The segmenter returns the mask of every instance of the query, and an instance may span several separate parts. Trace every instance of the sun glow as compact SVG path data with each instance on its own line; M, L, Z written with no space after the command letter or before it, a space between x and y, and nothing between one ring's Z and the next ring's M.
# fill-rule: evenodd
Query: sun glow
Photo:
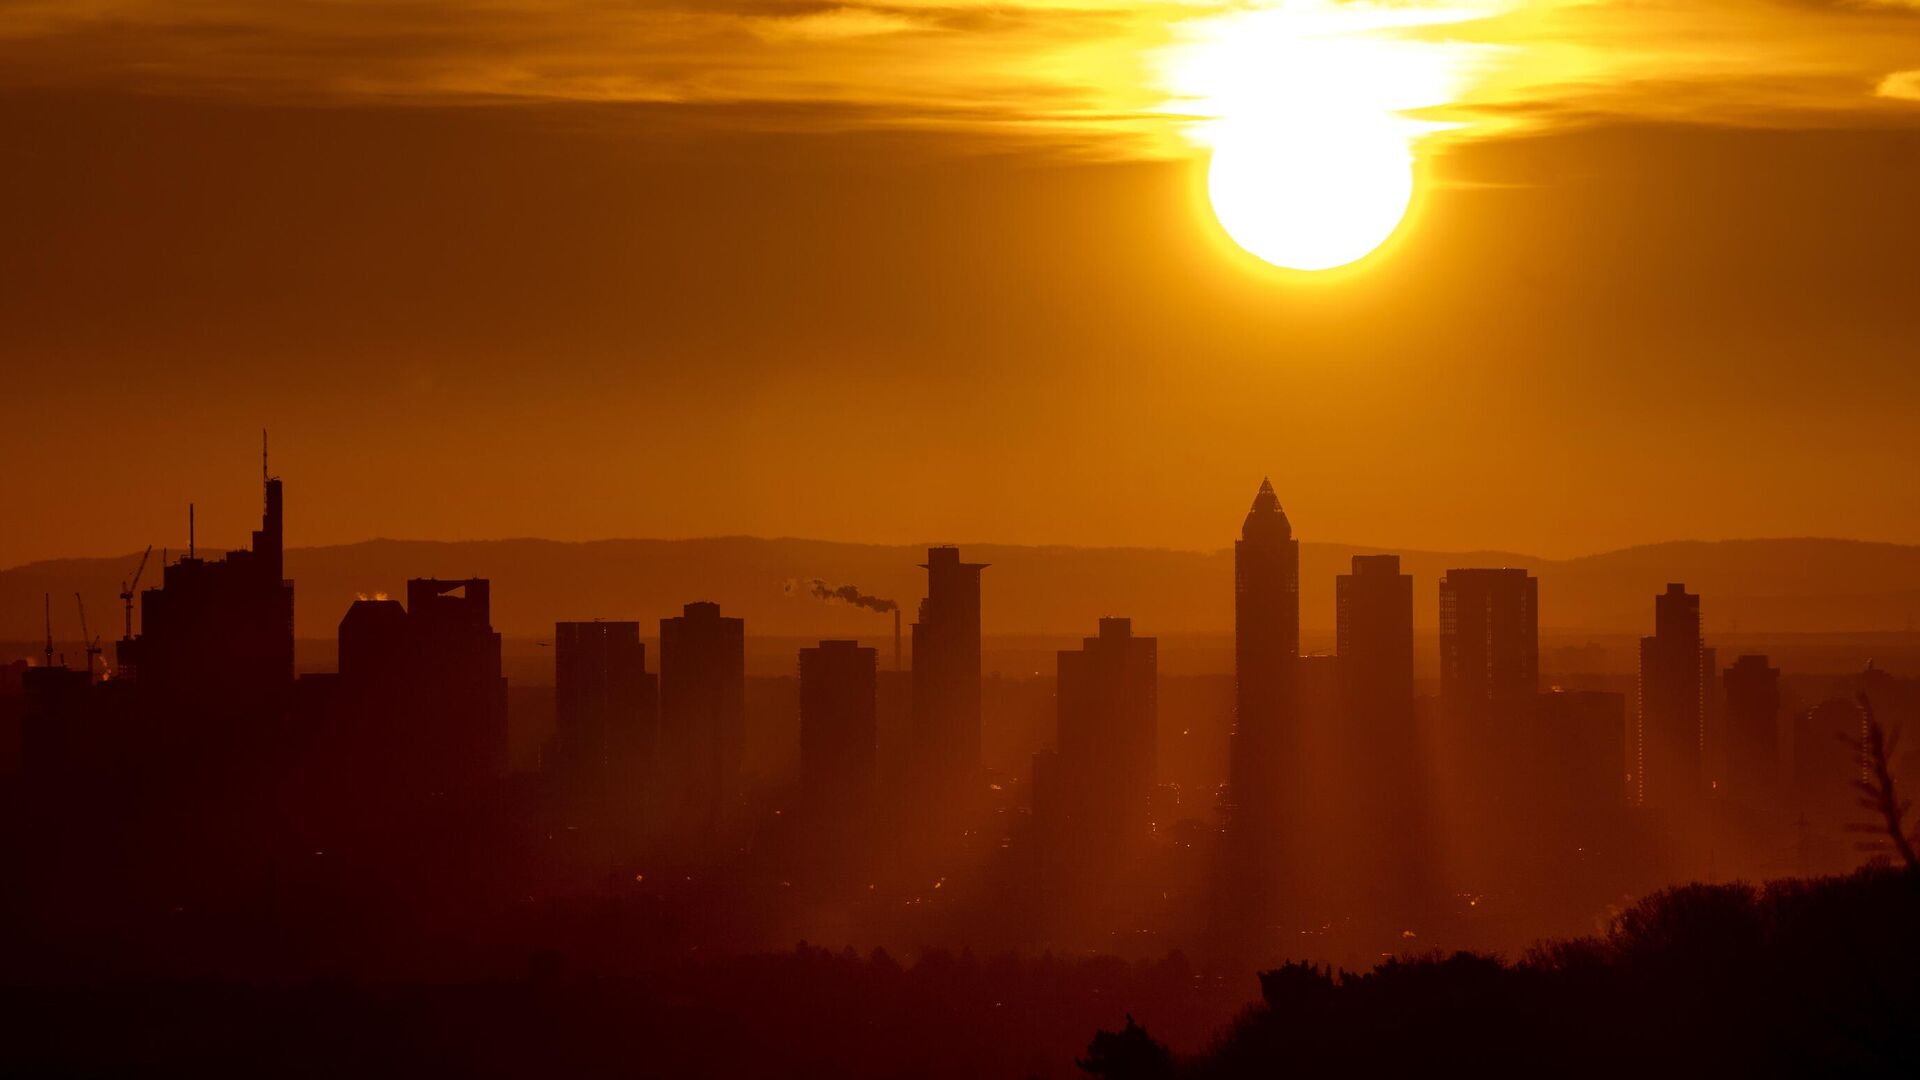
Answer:
M1448 125L1413 115L1457 100L1462 82L1486 47L1426 38L1422 30L1492 15L1490 8L1432 7L1310 0L1235 13L1191 24L1168 56L1167 77L1176 109L1196 117L1190 135L1210 151L1207 190L1214 215L1235 244L1270 264L1297 270L1320 271L1356 262L1381 246L1400 227L1414 199L1417 140Z

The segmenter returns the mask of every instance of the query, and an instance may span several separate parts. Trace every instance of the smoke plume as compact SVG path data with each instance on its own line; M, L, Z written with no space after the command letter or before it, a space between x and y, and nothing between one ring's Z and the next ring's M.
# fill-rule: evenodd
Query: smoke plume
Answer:
M804 583L789 580L785 591L790 595L804 591L808 595L825 602L841 602L879 612L897 611L900 607L895 601L863 594L855 585L832 586L820 579L816 578Z

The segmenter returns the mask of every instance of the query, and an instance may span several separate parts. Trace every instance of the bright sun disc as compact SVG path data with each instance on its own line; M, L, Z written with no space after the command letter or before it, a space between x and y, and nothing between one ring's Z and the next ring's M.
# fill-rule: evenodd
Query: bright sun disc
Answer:
M1390 124L1355 117L1347 124L1284 125L1226 133L1217 141L1208 170L1209 201L1220 224L1237 245L1270 264L1305 271L1320 271L1354 262L1378 248L1397 228L1410 206L1413 188L1413 162L1407 139Z

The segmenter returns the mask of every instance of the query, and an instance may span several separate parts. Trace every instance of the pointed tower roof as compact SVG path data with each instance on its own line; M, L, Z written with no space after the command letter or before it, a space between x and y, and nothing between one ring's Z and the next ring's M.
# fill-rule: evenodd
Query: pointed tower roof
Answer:
M1278 512L1282 509L1276 493L1269 478L1264 477L1251 508L1254 511Z
M1291 527L1269 478L1264 478L1243 525L1242 539L1266 538L1284 540L1291 537Z

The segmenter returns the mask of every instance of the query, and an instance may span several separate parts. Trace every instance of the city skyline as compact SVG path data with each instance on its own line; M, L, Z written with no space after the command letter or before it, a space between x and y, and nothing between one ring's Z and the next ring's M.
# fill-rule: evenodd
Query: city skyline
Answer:
M1920 1051L1920 505L1920 0L0 0L0 785L0 1074L872 1079L1249 1080L1279 1075L1908 1075Z

